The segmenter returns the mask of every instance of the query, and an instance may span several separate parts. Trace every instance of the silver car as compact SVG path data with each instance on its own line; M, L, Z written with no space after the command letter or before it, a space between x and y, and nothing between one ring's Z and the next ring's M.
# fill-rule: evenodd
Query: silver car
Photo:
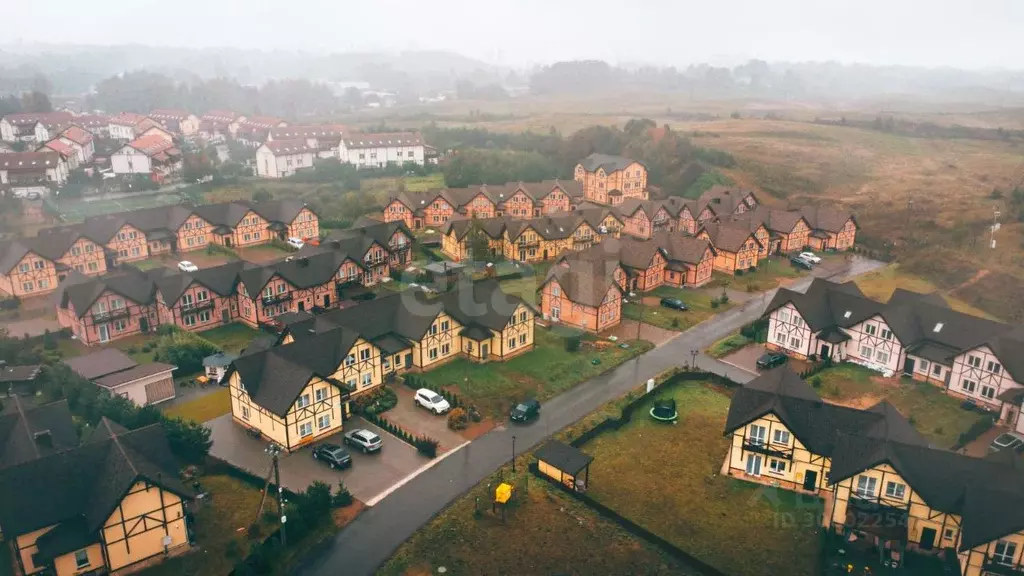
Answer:
M361 450L365 453L381 451L382 445L382 440L377 434L365 429L356 429L349 432L345 433L344 438L345 443Z

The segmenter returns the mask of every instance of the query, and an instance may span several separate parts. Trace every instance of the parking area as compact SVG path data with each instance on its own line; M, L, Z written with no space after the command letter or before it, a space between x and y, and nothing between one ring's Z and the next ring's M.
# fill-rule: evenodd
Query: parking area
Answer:
M627 318L622 318L619 324L601 333L602 337L614 336L620 341L637 339L639 333L639 339L646 340L658 347L678 335L678 332L666 329L644 322L641 326L638 333L638 321Z
M413 447L372 425L357 416L346 422L343 429L366 428L383 437L384 446L379 454L364 454L351 450L353 465L344 471L334 470L312 458L312 446L307 446L280 459L281 485L293 491L303 490L314 481L321 481L336 486L339 481L343 481L354 497L363 502L369 502L431 461ZM268 472L272 462L264 451L268 443L251 437L241 426L234 423L230 414L207 422L213 442L211 455L264 478ZM338 433L317 442L343 444L342 434Z
M423 408L416 406L414 402L415 391L405 386L395 386L394 389L398 397L398 404L383 415L388 420L415 435L426 435L439 441L439 452L445 452L459 447L467 441L462 435L447 428L447 415L436 415Z
M754 344L749 344L738 350L721 358L721 361L753 373L760 373L756 366L756 362L759 357L764 354L766 350L763 344L756 343Z

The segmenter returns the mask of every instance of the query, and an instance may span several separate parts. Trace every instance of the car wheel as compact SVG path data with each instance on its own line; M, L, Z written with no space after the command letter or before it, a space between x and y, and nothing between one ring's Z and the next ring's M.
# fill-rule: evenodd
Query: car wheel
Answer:
M366 454L370 451L369 450L366 446L362 447L362 451Z
M329 465L329 466L331 469L335 469L336 468L336 464L334 462L330 462Z

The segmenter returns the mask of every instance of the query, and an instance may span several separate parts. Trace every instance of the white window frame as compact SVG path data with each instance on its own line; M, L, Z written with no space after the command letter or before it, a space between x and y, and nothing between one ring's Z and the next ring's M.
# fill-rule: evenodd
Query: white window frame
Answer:
M902 483L893 481L887 481L885 495L889 498L893 498L901 500L904 499L906 492L906 485Z
M784 474L786 471L786 464L784 460L770 459L769 462L769 472L775 474Z
M1016 550L1017 546L1015 542L1003 540L999 540L995 545L992 557L993 561L999 564L1004 565L1012 566L1016 555Z
M748 429L748 443L755 445L765 445L767 436L767 427L759 424L751 424Z
M772 443L779 444L788 445L791 437L789 430L777 429L773 430L773 436Z
M306 422L301 424L300 424L298 429L300 437L304 438L313 435L313 429L312 422Z
M299 396L296 401L295 405L297 409L308 407L310 404L310 397L308 393L306 393Z
M871 498L875 498L877 494L877 487L878 481L876 477L862 475L857 477L857 485L854 492L857 497L866 499Z
M328 396L326 388L319 388L314 391L314 398L316 402L321 402L326 400Z
M89 557L87 549L82 549L75 551L74 558L76 565L76 569L81 570L86 568L91 565L91 561ZM84 553L84 558L79 555Z
M331 426L331 420L329 412L328 414L324 414L318 417L317 422L319 431L325 430Z

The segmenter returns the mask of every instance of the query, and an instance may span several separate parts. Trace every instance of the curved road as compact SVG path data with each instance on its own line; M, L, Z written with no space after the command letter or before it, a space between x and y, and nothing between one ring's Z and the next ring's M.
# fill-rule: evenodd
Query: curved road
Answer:
M456 499L511 459L511 436L515 433L517 453L530 450L554 433L584 417L609 401L623 395L643 382L670 368L688 362L692 350L702 350L759 316L774 294L772 290L740 307L724 312L682 333L660 346L604 374L588 380L546 403L539 419L532 424L511 429L500 427L479 438L413 479L364 512L353 522L306 557L295 573L304 576L371 576L414 532ZM701 368L727 376L735 381L744 382L752 378L753 374L698 354L698 364ZM855 276L883 266L881 262L856 257L842 269L829 275L822 269L815 271L830 278ZM811 283L810 276L788 287L802 292Z

